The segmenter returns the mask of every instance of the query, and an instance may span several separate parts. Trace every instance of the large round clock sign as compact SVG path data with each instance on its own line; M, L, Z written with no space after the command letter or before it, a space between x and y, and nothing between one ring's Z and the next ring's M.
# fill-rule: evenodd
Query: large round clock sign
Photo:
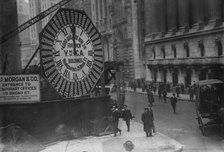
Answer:
M64 9L60 9L51 19L45 27L40 34L40 54L41 58L42 70L45 76L50 83L56 90L60 95L67 98L72 97L77 97L89 94L95 86L97 82L100 78L103 71L103 54L102 47L101 38L100 34L90 19L85 12L80 10Z

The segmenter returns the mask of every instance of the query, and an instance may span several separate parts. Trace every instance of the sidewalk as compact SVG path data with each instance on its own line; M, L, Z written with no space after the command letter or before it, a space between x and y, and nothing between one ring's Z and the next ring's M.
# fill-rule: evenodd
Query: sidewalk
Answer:
M109 135L100 137L87 137L80 139L76 139L68 141L64 141L53 144L55 145L50 145L48 146L43 150L41 152L92 152L126 152L126 151L123 145L126 141L130 140L134 145L132 152L179 152L183 149L181 144L174 140L162 134L157 132L158 133L153 134L153 137L146 137L144 131L143 133L143 128L142 124L132 121L131 122L131 131L129 132L126 131L126 125L124 121L120 120L119 124L119 128L123 130L122 131L121 135L118 134L115 138L113 135Z
M195 100L191 101L189 99L189 94L179 94L179 97L177 97L179 101L180 100L192 102ZM135 92L136 93L147 94L145 90L145 92L142 92L142 89L138 88L137 88ZM169 92L168 94L167 92L167 98L171 98L173 94L173 92ZM127 90L129 92L134 92L134 90L133 90L128 87ZM153 91L154 96L158 96L158 92L154 93Z

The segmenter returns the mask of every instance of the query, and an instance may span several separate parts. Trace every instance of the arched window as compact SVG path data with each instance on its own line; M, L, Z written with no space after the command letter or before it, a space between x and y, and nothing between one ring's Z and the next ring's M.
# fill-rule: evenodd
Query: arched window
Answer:
M189 57L190 55L188 42L185 42L184 44L184 48L186 52L186 57Z
M176 52L176 48L175 45L170 46L172 47L173 55L175 59L177 54Z
M202 40L200 40L199 42L198 40L198 45L200 49L200 52L202 57L205 56L205 50L204 45Z
M165 55L166 57L164 46L162 46L161 49L161 51L163 59L165 59Z
M217 38L216 40L215 40L218 52L218 56L222 56L223 54L223 49L221 40Z
M153 46L152 51L152 55L153 59L157 59L156 58L155 48Z

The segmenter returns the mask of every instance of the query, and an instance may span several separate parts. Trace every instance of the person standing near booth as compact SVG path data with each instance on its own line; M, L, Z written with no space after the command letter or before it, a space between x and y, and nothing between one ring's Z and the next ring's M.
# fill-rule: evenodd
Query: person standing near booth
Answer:
M127 110L127 105L124 105L124 108L122 110L122 117L125 122L126 122L127 128L128 133L130 130L130 120L135 117L132 116L132 115L130 110L128 108Z
M114 132L114 136L116 136L118 132L121 134L121 129L118 128L119 120L119 119L121 115L117 107L113 106L112 109L113 124Z
M153 106L154 99L153 94L151 89L147 89L147 95L148 101L151 106Z
M170 99L171 105L174 113L176 113L176 107L177 99L175 95L177 94L173 94L173 95Z
M142 112L141 120L143 121L143 125L145 133L146 133L146 137L148 137L152 136L153 123L154 117L153 119L153 114L151 111L150 112L148 107L145 107L144 110L143 114Z

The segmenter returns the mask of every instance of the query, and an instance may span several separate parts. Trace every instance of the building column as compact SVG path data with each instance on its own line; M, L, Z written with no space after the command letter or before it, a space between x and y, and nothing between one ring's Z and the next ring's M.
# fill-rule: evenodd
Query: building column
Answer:
M175 0L171 0L167 1L167 18L168 30L168 34L170 35L174 35L176 33L177 27L177 22L178 24L177 17L177 1Z
M178 77L179 83L181 83L185 84L185 72L182 66L179 71L179 79Z
M205 1L203 0L191 0L192 16L192 24L193 22L192 29L195 30L199 30L203 28L204 24L204 5Z
M158 68L157 81L159 82L163 82L163 77L161 68Z
M167 82L171 83L172 81L172 72L168 67L167 74Z
M98 11L97 9L98 13L98 23L100 21L102 17L100 16L102 15L101 12L101 3L100 5L101 0L95 0L97 1L97 5Z
M198 72L195 68L192 70L192 74L191 79L192 80L191 84L193 84L193 81L197 82L199 80L199 76Z
M178 3L178 9L179 19L179 23L180 29L179 27L180 32L187 32L189 28L189 0L179 0Z
M147 65L146 67L146 80L149 81L153 81L152 74L153 76L152 72L152 68L151 70Z
M153 0L145 0L145 9L144 7L145 13L145 32L146 32L145 34L149 36L150 36L154 37L152 35L158 32L158 27L157 23L156 10L157 1Z
M209 14L209 24L215 26L220 25L221 23L221 12L222 14L221 7L221 0L208 0Z
M166 14L166 0L161 0L159 1L158 1L157 5L156 9L157 7L157 18L159 19L158 22L159 29L160 35L160 37L163 37L167 29Z

